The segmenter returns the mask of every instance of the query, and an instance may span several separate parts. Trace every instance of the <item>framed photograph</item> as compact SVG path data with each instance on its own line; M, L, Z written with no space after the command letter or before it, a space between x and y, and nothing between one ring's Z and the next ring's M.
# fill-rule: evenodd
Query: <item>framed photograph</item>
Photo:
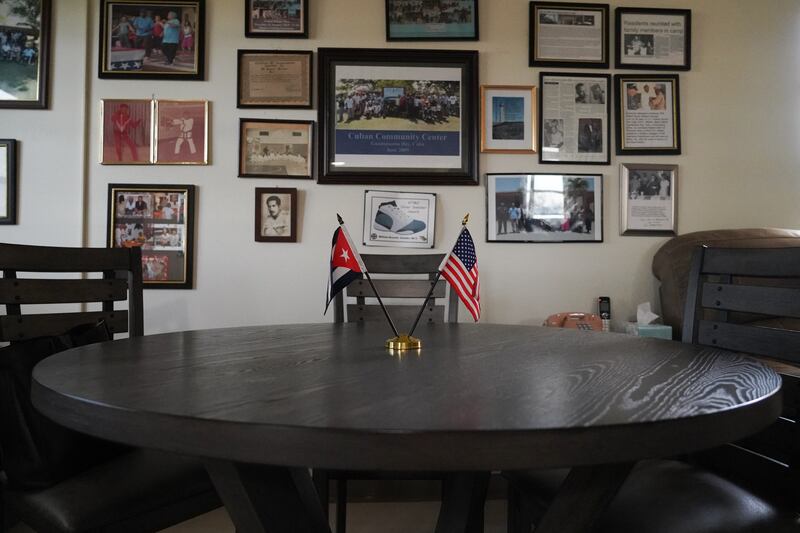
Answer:
M620 198L621 214L620 235L677 235L677 211L678 165L637 164L626 163L620 165Z
M574 74L541 72L540 77L539 100L540 132L539 163L561 163L606 165L610 163L610 107L609 92L611 79L609 75L579 73Z
M114 248L139 246L142 250L142 265L144 288L169 289L193 289L194 223L194 207L195 185L149 185L109 184L107 235L108 246Z
M480 90L481 108L481 152L498 153L536 153L536 122L537 91L535 86L504 86L482 85Z
M487 242L603 242L603 215L602 174L561 174L538 173L534 174L487 174Z
M154 163L159 164L208 165L208 100L155 100L155 112L156 120L154 144Z
M51 16L51 0L27 0L12 2L0 2L0 108L44 109L48 108L48 84Z
M102 99L100 113L101 120L100 139L100 163L109 165L140 164L151 164L153 160L153 124L152 120L154 104L153 100Z
M312 96L312 51L294 51L278 50L274 51L254 50L238 50L237 107L242 108L309 108L313 107Z
M615 78L616 138L617 142L616 151L617 155L677 155L681 153L679 82L679 76L675 74L649 75L645 74L629 75L616 74Z
M609 67L608 45L609 39L609 4L546 2L530 2L529 20L529 66L550 67L599 68L605 69Z
M297 227L298 193L296 188L255 188L255 242L297 242Z
M459 41L478 40L479 34L478 0L453 0L445 2L422 2L418 0L386 0L386 41L443 41L448 40Z
M409 193L405 192L366 190L365 194L363 236L364 246L382 246L412 248L434 248L436 204L436 193Z
M205 21L204 16L205 0L152 0L144 1L122 0L101 0L100 17L100 32L98 76L102 78L185 80L204 80Z
M241 118L240 123L240 138L239 177L291 178L312 179L313 143L313 121L293 121L269 119L253 119Z
M691 9L615 8L615 66L619 69L676 70L691 70Z
M322 137L318 181L325 184L340 183L455 185L478 185L477 107L477 69L478 55L476 51L337 49L321 48L319 52L320 84L319 124Z
M17 141L10 139L0 139L0 224L7 225L12 225L17 224L16 208L17 200L16 196L17 182Z
M245 37L284 38L308 38L308 0L245 0Z

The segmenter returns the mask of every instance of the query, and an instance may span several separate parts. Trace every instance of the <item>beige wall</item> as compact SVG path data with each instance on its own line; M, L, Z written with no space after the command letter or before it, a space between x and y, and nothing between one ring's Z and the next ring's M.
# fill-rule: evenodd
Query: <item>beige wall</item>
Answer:
M385 43L382 0L312 0L309 40L244 39L241 0L207 0L207 82L189 82L100 80L96 78L98 0L55 0L55 42L51 109L46 111L0 111L0 137L22 140L19 226L0 227L0 241L78 245L85 230L85 245L104 245L107 183L119 182L198 184L195 291L145 291L147 333L204 327L331 320L322 316L330 237L339 210L355 235L360 231L364 186L321 186L309 181L237 179L238 117L317 119L315 111L236 110L236 48L313 49L323 46L444 48L479 49L481 84L538 84L538 70L527 67L528 2L520 0L481 1L481 41L474 43ZM693 70L681 75L683 156L613 158L610 167L538 165L536 156L481 155L480 172L603 172L604 178L605 243L599 244L486 244L484 176L479 187L385 187L389 189L437 192L440 198L436 250L445 252L455 235L463 212L470 211L482 275L484 321L538 325L548 313L565 310L593 310L596 295L610 295L616 320L628 319L639 301L656 299L657 287L649 265L663 238L619 236L618 165L624 161L680 164L679 232L716 228L760 226L800 227L800 179L800 113L796 107L800 59L800 4L795 0L639 0L611 6L690 7L693 11ZM98 165L98 101L110 97L143 98L153 94L162 98L207 98L212 101L210 167L109 167ZM296 186L301 190L300 237L298 244L254 243L252 233L254 187L258 186Z

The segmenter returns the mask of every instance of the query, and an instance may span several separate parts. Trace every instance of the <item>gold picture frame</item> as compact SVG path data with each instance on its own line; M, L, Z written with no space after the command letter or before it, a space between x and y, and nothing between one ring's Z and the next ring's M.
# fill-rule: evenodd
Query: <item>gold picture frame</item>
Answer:
M481 85L480 90L481 114L481 152L486 153L521 154L537 154L537 86Z

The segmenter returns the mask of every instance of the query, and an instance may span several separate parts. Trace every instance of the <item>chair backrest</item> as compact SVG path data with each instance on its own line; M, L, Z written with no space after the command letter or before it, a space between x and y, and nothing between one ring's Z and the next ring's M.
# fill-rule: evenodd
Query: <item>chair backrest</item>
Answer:
M0 270L3 276L0 280L0 304L6 305L6 314L0 317L0 341L12 343L42 336L62 335L74 327L103 320L112 334L128 332L130 336L142 336L143 330L141 250L137 248L126 249L48 247L0 243ZM36 306L58 304L85 304L93 302L101 303L101 310L51 313L35 313ZM102 273L102 279L77 279L75 273ZM114 303L128 300L128 310L114 309ZM29 273L48 273L47 278L24 276ZM60 279L56 274L71 274Z
M392 318L400 331L407 331L416 317L423 300L428 293L445 254L402 255L364 254L362 258L384 303L389 307ZM383 313L375 298L375 294L366 278L353 281L334 301L334 322L369 322L386 321ZM445 281L441 278L436 284L431 298L424 310L419 324L429 323L458 322L458 301L456 292L449 289ZM444 304L446 298L448 301L447 310Z

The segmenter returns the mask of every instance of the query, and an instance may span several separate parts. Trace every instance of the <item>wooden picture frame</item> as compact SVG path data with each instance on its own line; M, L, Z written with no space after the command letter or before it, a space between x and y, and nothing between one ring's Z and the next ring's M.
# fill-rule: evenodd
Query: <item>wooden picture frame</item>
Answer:
M148 99L100 99L100 139L99 162L105 165L141 165L152 164L154 155L153 128L153 122L155 101Z
M255 188L255 242L297 242L297 228L298 192L296 188Z
M482 85L480 89L481 111L481 152L488 153L523 154L537 154L537 87L530 86Z
M244 0L245 28L245 36L249 38L308 38L308 0L291 0L283 2L285 5L283 11L258 7L254 5L258 0Z
M0 224L5 225L13 225L17 224L17 182L18 176L17 172L18 142L13 139L0 139Z
M691 69L691 9L632 8L628 7L616 7L615 12L615 68L620 69L630 69L687 71Z
M240 118L239 139L239 177L258 178L287 178L312 179L314 160L314 121Z
M241 50L237 50L237 108L285 108L308 109L313 107L312 91L313 83L313 51L273 50Z
M677 236L677 199L679 187L678 178L678 165L641 164L637 163L622 163L620 167L620 235L659 236Z
M0 7L0 14L5 16L4 25L15 28L13 32L7 32L5 43L11 43L9 52L19 58L17 63L10 61L0 61L0 109L47 109L49 105L49 83L52 12L51 0L29 0L28 4L38 11L38 16L30 17L11 12L11 6ZM14 34L18 35L14 40Z
M616 155L681 155L679 74L618 74L614 76L616 120Z
M422 12L421 3L417 0L385 0L386 41L477 41L479 37L479 15L478 0L465 0L451 1L447 9L441 9L435 19L431 13L426 14ZM425 22L419 22L425 17Z
M161 99L155 101L154 121L153 162L159 165L209 165L209 102L205 100L171 100Z
M542 67L592 68L605 69L609 67L609 4L532 1L529 7L529 66ZM591 42L594 46L587 46L587 42Z

